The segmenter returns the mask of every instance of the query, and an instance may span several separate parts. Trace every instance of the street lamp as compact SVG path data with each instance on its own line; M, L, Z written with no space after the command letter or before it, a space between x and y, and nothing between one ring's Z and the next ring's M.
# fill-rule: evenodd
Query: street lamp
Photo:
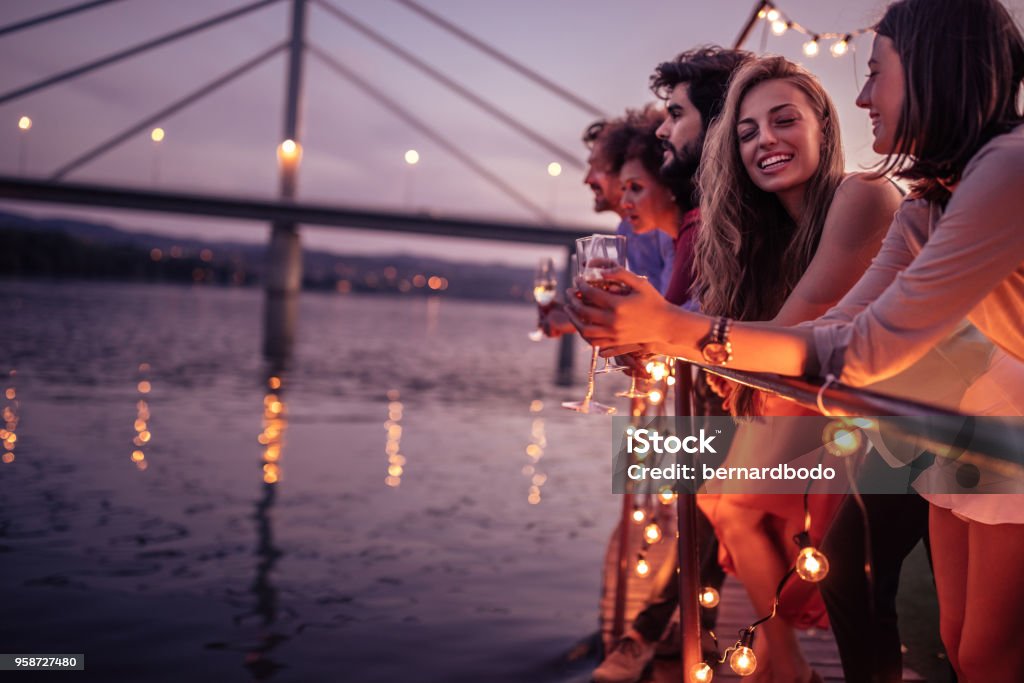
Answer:
M158 185L159 181L160 161L160 151L161 143L165 137L165 133L164 129L160 127L156 127L150 132L150 137L154 145L153 163L152 172L152 181L154 186Z
M21 133L19 143L19 174L24 175L27 167L27 133L32 128L33 122L29 116L24 115L19 118L18 126Z

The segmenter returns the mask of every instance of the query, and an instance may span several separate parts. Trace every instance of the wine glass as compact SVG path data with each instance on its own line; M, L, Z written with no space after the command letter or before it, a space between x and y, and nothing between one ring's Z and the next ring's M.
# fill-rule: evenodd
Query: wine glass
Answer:
M626 252L626 237L619 235L593 235L576 241L577 260L577 275L590 285L609 291L619 291L619 285L604 280L604 273L610 269L625 266ZM595 346L592 350L586 394L582 401L563 402L562 407L584 413L614 414L616 409L593 400L595 385L595 373L600 349Z
M534 280L533 293L534 299L538 305L540 317L548 313L554 305L557 287L557 277L555 272L553 258L542 258L538 265ZM543 340L545 336L542 328L539 324L537 328L527 335L531 341L538 342Z

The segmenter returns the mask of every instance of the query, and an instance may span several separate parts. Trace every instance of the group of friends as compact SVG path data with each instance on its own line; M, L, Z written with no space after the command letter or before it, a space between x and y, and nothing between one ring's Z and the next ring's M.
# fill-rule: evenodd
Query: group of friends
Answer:
M619 213L630 265L605 276L626 286L611 292L577 281L562 305L546 314L543 325L552 337L575 330L607 356L653 353L746 371L826 378L854 387L867 386L976 415L1024 415L1024 44L1020 27L999 0L896 0L877 23L866 82L856 101L869 114L879 166L868 172L846 173L838 116L831 98L814 75L785 58L714 47L692 49L656 66L649 85L665 106L647 106L589 126L583 137L590 151L586 182L594 193L594 210ZM943 493L935 484L919 495L810 496L811 539L831 559L831 572L821 584L797 584L779 600L779 615L758 628L756 680L762 683L804 683L822 680L802 655L794 629L827 624L834 630L847 682L900 682L903 668L895 601L902 561L922 538L928 543L940 611L939 633L960 683L1011 683L1024 680L1024 495ZM712 552L701 573L705 585L720 584L722 568L740 579L757 614L771 614L778 586L800 549L790 539L805 528L805 500L799 495L699 494L703 550ZM762 447L766 416L814 415L792 403L706 375L702 389L721 397L717 405L733 415L756 418L741 422L726 460L767 464L779 453ZM676 581L668 581L592 675L598 683L639 681L673 613ZM919 476L933 482L949 474L936 462ZM775 434L779 443L799 442L806 434ZM875 455L865 466L888 466ZM905 180L906 192L890 178Z

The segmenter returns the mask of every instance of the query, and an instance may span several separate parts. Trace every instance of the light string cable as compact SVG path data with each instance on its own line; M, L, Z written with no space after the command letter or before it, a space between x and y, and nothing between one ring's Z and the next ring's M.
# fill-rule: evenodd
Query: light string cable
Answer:
M775 3L770 1L765 1L756 15L758 20L764 21L761 52L765 52L765 43L768 29L776 36L781 36L789 30L794 30L810 38L803 46L803 51L806 56L813 57L820 53L820 44L825 41L832 41L829 50L834 57L839 58L849 53L853 47L853 40L859 36L872 31L872 27L865 27L845 32L820 32L812 30L794 20Z

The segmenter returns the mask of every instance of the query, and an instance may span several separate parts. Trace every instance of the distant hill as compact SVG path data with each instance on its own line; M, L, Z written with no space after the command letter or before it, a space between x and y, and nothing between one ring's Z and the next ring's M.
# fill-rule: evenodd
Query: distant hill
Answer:
M233 242L212 242L160 234L125 231L106 224L63 218L38 218L0 211L0 278L75 278L153 282L184 282L233 286L259 286L264 272L265 246ZM342 255L308 250L304 252L303 288L318 290L333 290L343 293L441 294L461 298L530 302L533 272L528 268L494 264L466 263L419 256Z

